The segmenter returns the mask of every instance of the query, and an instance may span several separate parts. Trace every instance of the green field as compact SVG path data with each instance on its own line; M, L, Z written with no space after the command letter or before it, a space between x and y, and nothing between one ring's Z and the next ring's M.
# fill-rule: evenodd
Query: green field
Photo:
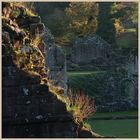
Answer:
M92 116L94 117L90 117L94 119L94 118L103 117L101 118L108 117L116 117L120 116L118 117L129 116L138 116L138 112L136 111L125 111L121 112L115 112L111 113L113 112L103 113L96 113Z
M125 120L89 120L89 122L92 128L92 130L101 135L106 136L113 136L117 138L137 138L138 136L138 120L136 119L127 119Z
M120 79L124 78L125 75L124 72L107 71L78 71L74 71L72 72L67 72L68 80L69 85L72 89L77 90L81 89L85 94L87 94L92 97L99 97L99 98L105 95L107 93L103 92L109 87L111 83L108 79L111 77L113 77L114 81L119 81L120 81ZM116 85L114 86L118 87L118 85L117 85L119 82L118 83L116 82Z
M90 74L95 75L99 73L103 73L105 71L72 71L74 72L69 72L67 73L68 77L71 76L81 76L92 75Z
M125 31L125 32L120 34L120 35L116 37L116 41L118 46L121 48L133 48L137 47L137 40L136 29L128 29L126 30Z
M98 84L99 83L101 82L96 82L98 81L94 78L98 75L101 75L105 73L105 71L77 71L79 72L74 71L72 72L67 72L67 74L69 82L71 88L77 90L81 89L83 91L87 94L93 96L93 91L98 94L99 93ZM99 80L101 79L102 81L101 77Z
M125 112L121 112L105 113L96 113L92 118L88 120L88 122L91 126L92 130L101 135L106 136L113 136L117 138L137 138L138 136L138 120L136 119L124 119L120 120L122 119L116 120L94 120L94 118L102 117L106 117L123 116L138 116L138 112L136 111L127 111Z
M127 119L127 115L129 117L135 116L136 117L138 116L138 112L136 111L124 111L122 112L117 112L99 113L95 113L88 121L89 125L90 124L93 131L101 135L109 137L109 136L113 136L117 138L137 138L138 136L138 120L136 119ZM108 73L105 71L84 71L79 72L73 71L75 72L69 72L67 73L69 81L73 89L82 89L87 94L95 96L99 95L100 97L100 93L103 92L104 94L104 90L107 82L103 82L111 75L115 76L114 75L113 73ZM107 120L103 119L109 117L107 118L122 117L126 117L126 119L118 119L114 120L113 119ZM121 79L121 75L118 73L117 72L117 76L115 72L116 77ZM100 118L100 120L96 120L96 118ZM97 94L92 94L93 92L93 91ZM105 87L104 85L105 83Z

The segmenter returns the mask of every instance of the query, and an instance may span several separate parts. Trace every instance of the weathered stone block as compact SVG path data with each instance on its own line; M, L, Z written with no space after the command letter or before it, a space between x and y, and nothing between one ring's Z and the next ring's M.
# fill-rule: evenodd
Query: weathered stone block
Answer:
M18 96L16 99L16 103L20 105L25 105L25 106L29 104L28 102L30 101L31 104L31 96Z
M3 77L2 82L3 80L3 86L17 86L22 85L35 84L39 84L41 80L39 76L35 76L27 75L26 73L26 76L24 72L22 73L18 74L20 75L17 74L17 76L7 76L7 78Z
M20 86L20 96L24 96L23 97L27 96L31 96L32 94L32 90L31 85L24 85Z
M32 119L30 120L35 119L36 116L40 115L40 114L39 110L40 112L39 103L38 105L34 104L32 104L27 107L28 109L28 113L29 111L28 117Z
M14 76L17 72L15 68L16 67L2 67L2 75L3 77L8 76Z
M21 77L17 77L18 82L20 85L24 85L28 84L26 85L31 84L39 84L41 80L40 77L40 76L24 75L26 74L24 73L19 76L23 76L21 80Z
M42 133L41 130L41 125L43 124L41 124L37 123L39 124L35 124L29 125L28 129L29 127L29 135L27 137L29 136L30 137L40 138Z
M32 96L31 99L32 104L37 105L39 105L39 100L37 96Z
M4 55L8 55L12 53L12 47L10 43L10 42L6 42L6 43L2 45L2 53L3 57ZM7 41L7 39L5 40Z
M16 78L13 76L9 76L11 77L2 77L2 80L3 86L7 87L11 86L15 86L19 85L18 81L14 79Z
M10 116L9 112L10 112L8 103L6 102L2 102L2 114L3 120L5 118L9 118Z
M13 60L13 56L12 55L8 55L6 56L2 56L2 65L5 66L14 66Z
M29 117L29 110L28 106L22 105L16 105L15 107L13 106L11 107L15 109L13 110L14 114L14 117L15 119L18 118L21 120L24 119L26 121L25 119Z
M3 108L2 112L4 117L5 116L6 117L2 119L4 119L8 117L10 119L12 119L14 116L15 110L15 106L8 105L8 107L7 108Z
M54 108L54 104L53 103L49 103L49 104L44 105L46 104L39 104L39 114L45 115L46 116L48 114L53 114L54 113L54 109L52 108Z
M93 138L92 133L86 130L80 130L78 134L80 135L77 137L82 138Z
M42 133L41 138L49 138L50 136L48 129L48 123L46 121L45 123L41 123L40 128Z
M19 25L20 26L24 27L28 27L29 29L30 25L31 24L36 23L40 23L41 20L39 16L25 16L22 18L18 18L17 21Z
M2 135L3 138L10 138L8 137L12 138L10 137L16 137L15 132L16 129L13 129L13 126L8 125L8 126L3 124L2 127L3 128ZM17 131L16 130L16 132L17 132Z
M30 26L30 30L33 36L34 35L38 33L40 34L44 32L45 28L44 24L40 23L36 24L31 24Z
M60 114L65 114L67 112L66 109L66 104L58 101L56 102L54 102L54 107L55 105L54 112L55 114L59 113Z
M54 132L62 133L60 132L62 131L67 131L71 132L72 130L72 126L70 122L56 122L55 124L54 122L53 128Z
M9 105L13 105L16 101L16 97L6 97L8 98L3 98L6 100L8 104Z
M55 133L54 136L54 138L76 138L72 135L74 134L69 131L64 131L64 133L63 134L59 133Z
M54 101L52 97L50 96L42 96L44 97L39 97L38 100L39 100L39 104L43 104L41 105L45 104L43 105L47 104L55 102Z
M71 125L72 119L67 116L66 108L65 104L64 104L57 100L56 96L49 92L48 87L44 85L40 85L41 80L40 76L31 75L19 69L13 64L13 60L12 55L8 56L4 54L2 62L3 66L3 95L3 99L4 101L2 110L3 116L3 137L16 138L24 138L55 137L59 136L62 137L66 137L70 136L71 132ZM40 23L40 16L33 16L25 15L25 8L20 7L19 15L15 22L17 22L19 28L18 32L14 27L12 29L10 25L4 23L10 22L6 20L3 24L3 30L8 32L10 36L9 41L13 43L13 39L19 40L21 41L26 36L25 32L21 32L20 28L24 29L29 30L29 36L32 36L32 32L33 33L37 33L34 30L38 28L40 34L44 31L44 24ZM57 61L56 70L64 70L64 65L63 61L64 55L60 57L60 56L61 52L57 51L57 56L61 59ZM47 40L49 40L49 46L51 46L52 40L55 41L53 36ZM54 127L48 127L48 123L54 122ZM59 123L58 122L69 121L65 124ZM61 126L55 126L55 123ZM58 130L62 128L63 131Z
M41 19L40 16L27 16L26 18L30 24L31 25L33 23L40 23Z
M21 91L19 87L9 87L5 88L7 87L2 87L2 96L3 100L7 100L5 99L12 97L16 97L20 95L21 93Z
M32 91L30 91L35 93L32 95L36 95L34 96L39 95L44 95L48 94L48 86L47 85L43 85L37 84L39 85L32 85ZM50 94L50 96L51 96L51 95Z
M49 123L48 126L48 131L50 132L50 136L48 137L53 138L70 138L74 137L73 130L72 132L70 123L62 123L64 122L60 123L54 122L53 123Z

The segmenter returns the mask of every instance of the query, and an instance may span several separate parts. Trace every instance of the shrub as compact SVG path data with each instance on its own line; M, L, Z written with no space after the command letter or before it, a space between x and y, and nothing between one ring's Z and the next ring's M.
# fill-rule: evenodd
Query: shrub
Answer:
M70 89L68 89L67 106L67 110L71 112L72 112L75 122L79 124L86 120L86 119L92 115L96 112L94 100L90 98L81 91L79 89L76 94L77 95L73 95L72 92L72 90Z

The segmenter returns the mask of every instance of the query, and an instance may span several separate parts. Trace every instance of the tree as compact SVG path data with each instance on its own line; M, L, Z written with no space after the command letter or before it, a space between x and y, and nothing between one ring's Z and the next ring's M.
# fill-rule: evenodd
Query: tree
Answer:
M137 25L138 21L138 3L136 2L115 2L113 5L112 9L112 13L114 17L118 19L125 24L130 23L128 22L136 23Z
M51 31L55 38L55 42L61 46L63 47L64 46L68 45L72 42L73 38L74 38L73 33L71 33L68 26L69 26L69 22L67 17L64 11L65 9L69 4L68 2L61 2L63 3L57 2L52 3L46 2L42 3L35 3L36 5L37 12L39 13L43 22L45 23L46 27L48 27Z
M112 7L112 14L116 21L119 21L120 25L119 27L118 25L119 28L117 28L116 29L117 31L121 27L125 28L123 29L136 28L133 30L136 30L136 37L138 40L138 2L114 2L113 6Z
M62 10L58 9L55 9L53 13L54 14L48 15L48 17L46 19L46 23L49 28L55 37L58 37L63 35L67 32L66 28L67 30L68 23L67 18Z
M116 31L114 25L114 20L112 18L111 12L111 8L113 4L112 2L100 2L99 5L99 9L98 22L98 26L97 31L96 33L109 43L111 44L115 44L115 39Z
M94 2L74 2L70 3L68 8L66 8L65 12L69 19L69 27L73 33L74 32L77 36L85 36L89 34L94 33L96 32L97 24L98 7L98 5Z

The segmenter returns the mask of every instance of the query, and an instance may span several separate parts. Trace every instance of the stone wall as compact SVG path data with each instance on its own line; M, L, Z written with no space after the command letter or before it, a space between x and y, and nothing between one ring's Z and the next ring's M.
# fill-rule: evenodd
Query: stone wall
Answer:
M76 40L72 48L72 51L71 56L67 57L68 62L67 60L68 71L94 71L99 72L99 74L97 73L95 77L88 77L88 75L84 77L84 74L79 77L75 75L75 77L71 77L68 79L69 83L69 85L73 87L74 88L83 90L86 93L90 95L95 98L96 104L98 107L98 111L113 111L136 110L138 107L138 57L137 52L138 52L137 48L114 48L108 44L103 40L99 37L95 35L91 35L91 36L76 39ZM105 72L105 74L100 74L100 70Z
M81 74L81 76L75 75L77 74L68 77L69 84L72 88L79 89L83 90L85 93L95 98L96 103L97 107L97 111L101 112L108 111L106 112L133 110L137 110L138 108L138 56L138 52L137 48L126 48L122 49L120 48L116 48L114 49L110 49L109 55L111 56L107 59L108 63L105 63L105 69L103 69L102 61L100 62L98 57L94 63L81 64L84 66L79 66L79 64L75 65L72 66L74 67L68 70L91 70L91 74L95 70L95 74L88 75ZM96 61L98 61L100 65L97 65ZM81 49L80 45L78 49Z
M76 126L73 121L72 117L66 110L66 105L57 99L58 98L48 91L48 86L40 84L40 78L36 76L32 76L16 68L12 62L12 56L7 56L3 55L3 65L2 69L3 73L2 82L3 80L2 89L2 118L3 122L2 127L3 128L2 135L3 138L19 138L36 137L34 138L43 137L76 137Z
M138 51L135 47L134 49L132 49L128 55L128 57L126 58L128 58L125 64L125 69L128 73L127 78L122 80L121 82L124 83L126 83L126 87L128 96L126 99L130 101L129 102L132 104L131 102L135 102L138 103L138 53L137 55Z
M84 68L84 67L88 69L96 69L96 67L100 67L101 66L103 68L108 65L108 61L110 50L110 45L105 41L98 36L96 35L90 35L90 36L83 38L78 38L76 39L72 48L71 58L68 59L68 65L67 63L68 69L68 70L72 70L72 68L76 69L76 65L73 64L77 64L77 67L79 70Z
M2 137L5 138L9 137L11 138L16 137L20 138L35 137L71 137L76 137L76 126L73 121L71 116L66 110L66 105L57 99L58 98L48 91L48 86L40 84L40 78L36 76L32 76L18 69L14 65L12 61L12 56L9 56L3 55L2 63L3 65L2 69L3 73L2 82L3 82L2 87L2 100L3 98L2 107L2 114L3 124L2 126L3 130Z
M66 104L58 100L56 96L48 90L48 86L40 84L41 80L39 76L31 75L17 68L13 62L13 56L4 54L5 50L3 50L2 63L2 138L85 138L102 137L94 134L88 130L84 130L75 123L71 114L67 112L66 108Z
M50 68L54 73L55 77L58 69L64 69L64 56L56 46L51 42L50 37L44 39L46 44L31 43L35 40L36 33L40 34L44 33L49 34L49 32L44 32L45 28L44 24L41 21L40 17L31 13L26 14L28 9L21 3L11 3L4 2L2 5L2 45L2 137L5 138L66 138L89 137L94 137L92 133L88 130L84 130L75 123L72 116L66 109L66 104L61 101L57 99L57 96L50 92L47 83L50 80L45 81L46 75L46 70ZM45 55L44 46L53 51L46 52L50 61L48 61L46 69L44 61L45 59L43 55ZM13 15L13 11L18 13L14 14ZM35 59L30 59L33 57ZM38 32L35 30L38 29ZM50 76L49 74L46 76Z
M66 68L66 59L65 55L59 46L55 44L54 38L51 33L49 29L46 28L46 33L44 37L44 40L46 45L45 50L45 55L46 53L45 57L46 67L48 72L47 75L48 73L48 78L50 82L51 85L62 89L64 90L64 95L66 96L67 87L67 83Z
M49 92L47 84L41 84L42 76L44 75L34 74L35 71L41 74L40 72L43 68L43 59L38 52L38 58L41 58L41 62L32 69L25 69L26 65L30 64L31 59L30 59L33 55L32 51L36 49L42 51L42 54L44 54L43 48L36 48L39 46L32 46L29 44L24 44L24 38L32 39L36 34L36 28L40 32L39 34L43 33L44 28L44 24L42 24L39 16L35 16L27 15L25 11L26 11L26 7L22 6L16 6L11 3L3 3L3 15L6 17L3 17L2 35L3 39L2 50L2 138L40 138L46 137L44 138L50 137L48 138L55 137L64 137L62 138L68 137L72 138L73 137L78 137L76 131L78 126L74 122L71 114L67 112L66 108L66 104L61 102L53 93ZM6 15L6 11L9 7L9 11L15 10L16 8L19 10L19 14L18 18L15 18L16 22L14 24L13 18L10 13ZM17 50L15 51L19 51L20 55L16 55L14 51L15 47L19 47L24 52ZM23 65L18 66L15 62L15 57L19 56L17 62ZM19 45L15 45L16 41L20 41ZM28 30L28 34L24 29ZM20 57L23 57L22 62ZM37 45L36 43L32 45ZM20 17L22 14L22 18ZM23 14L22 9L24 12Z
M127 77L127 71L120 69L121 70L116 70L110 71L85 74L74 74L69 76L69 85L73 90L77 90L81 89L84 93L88 94L90 97L94 98L97 111L98 112L109 112L118 111L137 110L138 108L138 94L137 83Z

